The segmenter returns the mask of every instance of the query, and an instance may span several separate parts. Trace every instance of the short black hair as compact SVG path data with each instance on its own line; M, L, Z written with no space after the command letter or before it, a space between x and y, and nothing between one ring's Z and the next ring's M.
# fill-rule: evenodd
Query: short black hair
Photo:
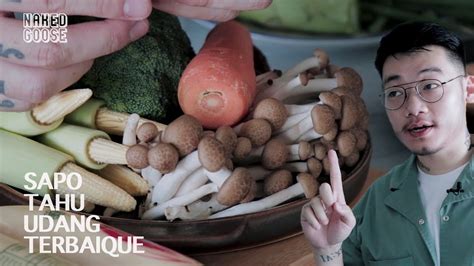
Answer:
M380 42L375 61L375 66L381 77L382 75L383 65L388 57L400 53L410 53L423 50L426 50L425 46L432 45L436 45L445 48L448 54L453 61L459 63L464 69L466 65L465 53L463 41L454 33L435 23L415 21L417 22L409 22L398 25L382 38Z

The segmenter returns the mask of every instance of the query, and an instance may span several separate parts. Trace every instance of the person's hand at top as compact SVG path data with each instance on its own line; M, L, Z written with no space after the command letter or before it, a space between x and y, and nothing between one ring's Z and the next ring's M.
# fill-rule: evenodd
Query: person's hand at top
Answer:
M337 156L334 150L330 150L328 153L330 165L330 180L331 184L323 183L319 189L319 195L303 206L301 214L301 223L303 230L305 236L311 244L316 256L316 264L320 258L324 263L326 258L330 257L330 261L336 265L342 263L342 253L341 249L342 243L350 234L355 225L356 221L353 213L351 209L346 203L342 183L341 173L339 167Z
M11 0L0 1L0 111L22 111L29 110L35 105L46 100L53 95L73 84L83 76L91 67L95 58L114 52L124 47L131 42L145 35L148 30L148 23L146 19L152 11L151 0ZM80 15L104 18L106 20L87 22L67 26L67 43L26 43L23 39L23 21L12 18L14 12L43 13L64 13L68 15Z
M218 21L226 21L234 18L240 13L238 11L263 9L271 4L272 0L153 0L153 7L168 13L180 16L191 18Z

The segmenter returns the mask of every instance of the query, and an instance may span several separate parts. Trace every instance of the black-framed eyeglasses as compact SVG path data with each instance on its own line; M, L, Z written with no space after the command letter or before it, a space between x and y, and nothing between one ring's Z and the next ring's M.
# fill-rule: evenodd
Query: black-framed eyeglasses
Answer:
M386 109L391 110L396 110L402 107L408 97L406 92L408 89L415 88L416 94L424 101L430 103L434 103L438 101L443 97L444 93L444 85L452 81L461 77L465 77L465 75L460 75L444 82L442 82L436 79L426 79L403 84L398 85L387 88L380 96L382 103ZM404 85L412 84L415 83L415 86L404 88Z

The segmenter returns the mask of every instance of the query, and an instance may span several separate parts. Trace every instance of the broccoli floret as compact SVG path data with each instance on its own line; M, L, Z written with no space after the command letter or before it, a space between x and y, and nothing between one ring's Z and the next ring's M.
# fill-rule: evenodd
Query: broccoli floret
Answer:
M154 10L149 18L150 24L150 30L145 36L117 52L96 59L93 66L89 72L85 74L79 82L80 86L85 86L93 89L94 97L104 99L108 108L116 111L132 113L137 113L143 117L167 123L182 113L179 107L177 96L177 90L180 77L186 66L195 55L187 35L182 29L177 18L171 15Z

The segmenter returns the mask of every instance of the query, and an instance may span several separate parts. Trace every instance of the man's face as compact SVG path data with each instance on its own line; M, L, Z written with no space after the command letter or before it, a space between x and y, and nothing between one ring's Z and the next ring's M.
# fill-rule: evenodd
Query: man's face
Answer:
M396 135L407 148L417 155L430 155L444 149L460 149L459 143L464 144L466 132L466 124L465 120L466 108L465 78L461 77L443 85L444 93L439 101L432 103L424 102L416 93L414 87L416 83L411 82L427 79L436 79L443 82L464 74L463 70L451 61L447 54L445 49L439 46L426 46L427 50L406 54L397 54L396 58L392 56L388 57L383 66L383 89L397 85L411 83L400 87L412 89L406 90L407 98L404 104L398 110L387 110L387 114ZM453 141L461 137L460 142Z

